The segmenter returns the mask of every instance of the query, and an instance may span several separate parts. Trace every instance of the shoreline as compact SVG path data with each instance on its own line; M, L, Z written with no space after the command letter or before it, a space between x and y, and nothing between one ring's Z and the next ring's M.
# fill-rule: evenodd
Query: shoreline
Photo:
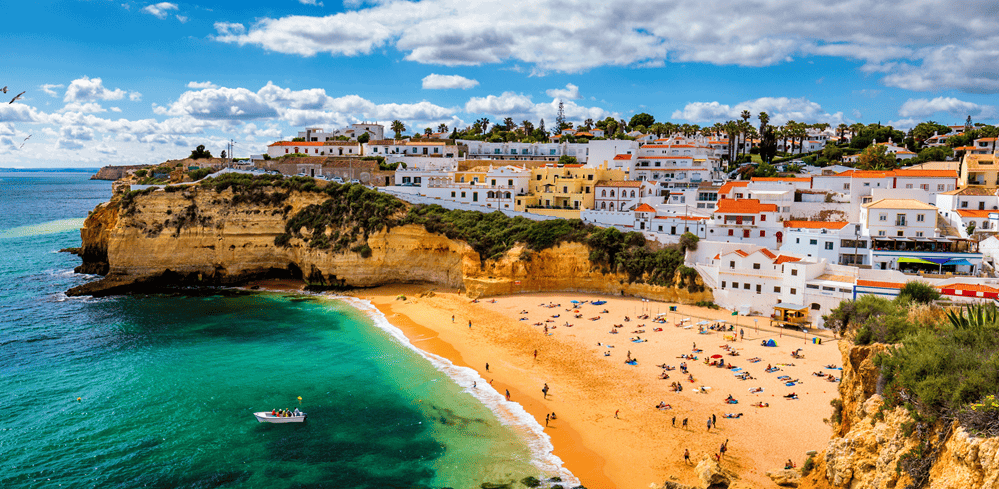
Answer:
M648 342L628 344L628 335L606 335L610 326L644 307L653 314L668 310L668 303L644 303L641 299L566 292L501 296L476 303L455 292L442 292L432 285L391 285L339 294L369 302L419 350L444 358L456 366L472 368L482 379L492 380L497 393L509 389L512 398L543 428L546 414L557 411L559 417L543 430L550 437L553 455L586 487L640 489L669 480L683 484L699 483L692 466L716 453L721 443L732 440L721 466L740 475L739 482L756 487L777 487L764 473L780 468L789 457L801 466L806 451L821 449L833 431L821 420L832 412L828 402L838 395L838 384L822 382L806 374L841 361L836 342L823 330L823 345L809 345L799 331L786 336L777 331L741 324L748 331L744 342L726 343L719 332L703 336L692 330L663 325L664 331L640 336ZM677 365L679 352L689 352L692 340L712 349L729 344L746 356L730 359L751 370L755 380L739 382L729 372L686 360L698 384L684 383L683 393L669 392L670 381L659 380L658 362ZM584 315L568 330L566 308L540 309L538 302L552 301L566 305L570 299L607 301L605 318L587 321L597 306L579 308ZM733 319L727 311L680 305L678 313L668 313L671 320L685 316ZM262 288L302 293L300 281L261 281ZM535 323L544 317L541 313L561 316L546 336ZM784 372L804 381L800 386L786 388L774 378ZM807 359L796 360L798 367L784 360L791 350L804 347ZM692 395L692 389L706 382L715 388L705 396ZM785 371L768 375L762 371L766 363L782 364ZM788 401L780 398L783 391L800 391L801 400ZM623 365L625 350L640 361L639 367ZM705 431L704 418L716 414L719 426ZM759 340L773 337L781 348L762 348ZM742 402L737 406L725 406L723 395L732 394ZM765 384L766 393L746 395L746 388ZM767 355L761 365L746 364L747 357L760 356ZM725 412L746 413L741 419L723 419ZM661 411L654 407L657 402L668 402L673 410ZM750 403L768 401L771 409L756 409ZM546 399L539 390L545 382L552 388ZM518 321L518 312L529 311L530 321ZM683 450L690 449L691 465L683 463ZM609 340L621 348L607 349L598 345ZM680 419L690 417L691 428L680 428ZM621 333L639 326L634 318ZM679 370L671 372L671 379L680 380ZM677 428L671 426L671 417L677 416ZM533 350L539 350L537 361L532 358Z

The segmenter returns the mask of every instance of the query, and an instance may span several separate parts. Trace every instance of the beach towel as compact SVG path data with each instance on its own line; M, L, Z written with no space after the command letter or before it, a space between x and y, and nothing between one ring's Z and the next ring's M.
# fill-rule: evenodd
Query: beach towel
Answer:
M794 386L797 384L794 382L788 382L784 384L787 386Z
M737 367L730 369L736 372L742 371L742 368L740 367Z
M772 339L768 339L763 345L763 346L768 347L775 347L777 346L776 342Z
M633 366L637 366L638 363L637 360L626 361L625 363Z

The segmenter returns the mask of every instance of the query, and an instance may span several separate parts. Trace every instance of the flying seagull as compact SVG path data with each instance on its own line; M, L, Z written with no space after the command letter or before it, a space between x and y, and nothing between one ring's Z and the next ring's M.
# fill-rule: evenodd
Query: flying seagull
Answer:
M5 93L7 93L9 87L5 86L1 89L0 88L0 92Z
M32 135L29 134L23 141L19 148L19 149L23 149L24 145L25 145L27 140L31 138Z
M9 103L10 104L15 103L13 102L19 99L20 99L23 94L27 92L26 91L22 91L22 92L14 97Z

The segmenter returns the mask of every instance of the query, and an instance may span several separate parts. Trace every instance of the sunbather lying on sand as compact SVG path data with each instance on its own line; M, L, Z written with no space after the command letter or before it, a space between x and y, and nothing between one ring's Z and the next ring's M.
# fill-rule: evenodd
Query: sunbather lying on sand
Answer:
M744 414L742 413L737 413L739 414L731 413L726 413L725 415L724 413L724 418L734 419L739 418Z
M769 407L769 403L763 402L758 402L754 404L751 405L754 407L762 408Z

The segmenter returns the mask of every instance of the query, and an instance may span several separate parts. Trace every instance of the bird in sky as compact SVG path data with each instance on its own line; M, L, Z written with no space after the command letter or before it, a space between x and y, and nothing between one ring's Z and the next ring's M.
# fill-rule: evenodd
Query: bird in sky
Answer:
M19 148L19 149L23 149L23 148L25 145L27 140L31 138L32 135L30 133L23 141Z
M10 104L15 103L13 102L21 98L24 93L26 93L26 91L22 91L22 92L14 97L9 103Z
M5 93L7 93L9 87L5 86L1 89L0 88L0 92Z

